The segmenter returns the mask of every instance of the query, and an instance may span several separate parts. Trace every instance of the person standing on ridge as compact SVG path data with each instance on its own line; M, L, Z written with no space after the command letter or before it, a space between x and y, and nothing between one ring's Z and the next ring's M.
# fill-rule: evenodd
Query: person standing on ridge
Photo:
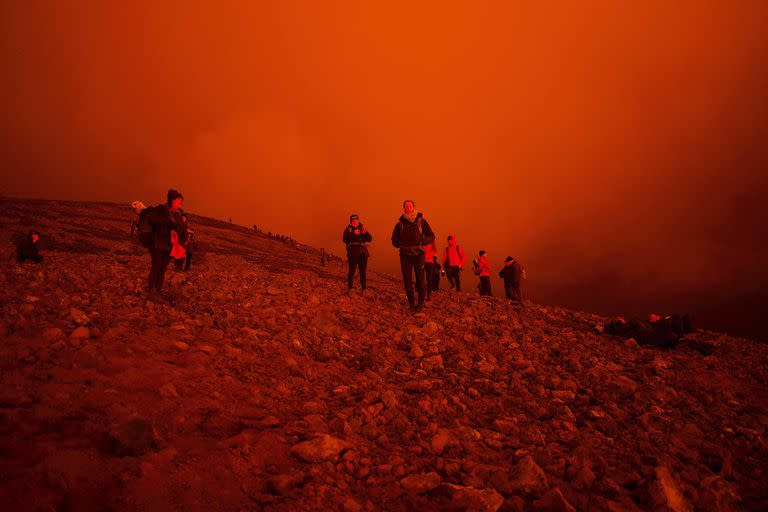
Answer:
M142 233L142 223L146 223L151 229L151 235L148 247L151 257L151 267L148 279L149 298L160 292L163 285L166 270L171 258L171 252L173 248L173 238L180 244L185 243L187 236L185 227L182 218L183 195L175 189L170 189L167 194L167 202L149 209L141 218L139 228Z
M426 301L430 301L432 292L434 289L435 271L437 252L436 242L433 240L431 243L424 246L425 269L426 281Z
M482 250L479 253L479 258L475 267L475 271L480 278L480 282L478 288L481 296L491 296L490 269L490 265L487 260L486 251Z
M359 276L361 289L361 293L365 291L366 287L366 277L367 261L369 257L369 253L367 245L372 241L372 236L361 223L357 214L350 215L350 223L345 229L343 235L343 241L346 245L347 252L348 268L347 280L348 282L348 293L352 290L355 271L356 266L359 268Z
M414 200L405 200L403 204L403 213L396 223L391 237L392 245L399 250L400 261L406 295L411 309L415 312L421 311L424 306L426 286L424 246L433 243L435 238L433 231L421 213L416 211ZM418 302L414 307L413 273L415 274Z
M450 284L457 292L460 292L460 275L466 260L465 254L463 248L458 245L455 235L450 234L447 239L448 245L444 252L443 267Z
M515 302L522 303L521 285L522 277L522 266L513 257L509 256L505 259L505 264L499 275L503 278L505 290L506 298Z

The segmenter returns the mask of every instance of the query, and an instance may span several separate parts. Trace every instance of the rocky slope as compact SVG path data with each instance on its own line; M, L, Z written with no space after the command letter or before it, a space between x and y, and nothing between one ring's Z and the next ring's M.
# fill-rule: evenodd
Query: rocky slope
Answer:
M398 280L373 273L370 294L347 296L340 266L320 267L318 256L223 222L192 216L201 245L190 273L167 273L175 305L143 301L149 257L127 236L132 210L115 204L0 200L0 243L11 252L10 239L30 228L40 228L46 261L40 266L3 262L0 281L0 502L1 510L548 510L555 511L694 510L764 510L768 508L768 346L709 332L698 333L673 351L662 351L596 333L595 326L606 320L587 313L530 304L518 309L499 299L440 292L423 315L409 315Z

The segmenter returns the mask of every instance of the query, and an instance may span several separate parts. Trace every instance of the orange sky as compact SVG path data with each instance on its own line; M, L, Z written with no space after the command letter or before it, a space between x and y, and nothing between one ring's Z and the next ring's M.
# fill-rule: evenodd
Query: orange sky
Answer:
M766 176L768 128L768 3L749 1L629 2L494 2L386 2L166 2L0 2L1 117L0 194L29 197L159 202L170 185L183 190L188 210L265 227L341 253L340 235L350 212L358 212L374 234L372 267L395 271L395 253L388 240L403 198L413 198L442 240L452 230L468 250L486 249L495 268L510 253L523 260L531 277L528 287L538 300L604 311L685 310L707 314L708 309L763 309L766 305Z

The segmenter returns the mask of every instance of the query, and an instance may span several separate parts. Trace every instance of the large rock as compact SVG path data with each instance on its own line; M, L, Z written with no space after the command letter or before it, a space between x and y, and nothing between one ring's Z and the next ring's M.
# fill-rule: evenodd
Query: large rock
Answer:
M435 472L429 472L427 473L416 473L409 475L402 479L400 481L401 486L407 491L414 493L424 493L436 489L441 483L441 477Z
M479 489L451 484L446 484L446 488L451 499L451 509L456 509L468 512L495 512L500 508L504 501L504 497L493 489Z
M140 456L152 450L157 448L157 438L153 424L146 419L136 418L122 423L113 428L110 436L112 443L112 449L114 454L120 456Z
M512 470L510 476L511 491L519 493L538 496L544 493L548 488L548 483L547 478L543 470L539 467L531 456L525 456Z
M667 468L663 466L657 466L654 471L656 479L652 484L651 489L651 500L654 506L664 510L668 510L672 512L690 512L694 509L683 494L678 483Z
M344 449L348 448L348 443L342 440L326 434L322 434L312 439L294 445L291 450L291 454L307 462L315 463L322 462L326 460L335 460Z
M559 488L555 487L546 492L542 498L534 502L533 506L535 510L547 512L576 512L576 510L565 498Z

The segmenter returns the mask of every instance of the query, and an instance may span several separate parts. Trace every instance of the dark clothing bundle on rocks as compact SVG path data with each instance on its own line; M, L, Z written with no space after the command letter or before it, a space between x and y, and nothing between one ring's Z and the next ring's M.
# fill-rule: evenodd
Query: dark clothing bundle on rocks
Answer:
M521 285L522 281L522 267L516 260L510 260L505 263L504 268L498 273L504 280L504 284L506 296L507 299L519 302L522 301Z
M627 321L615 320L607 324L604 329L605 333L633 339L639 344L667 348L673 348L683 336L696 330L693 321L689 315L674 314L658 320L654 322L650 322L634 319Z
M415 275L416 287L418 294L418 307L423 306L426 296L426 278L425 273L424 246L434 243L435 236L431 228L419 211L411 222L405 215L401 215L393 230L391 240L393 246L399 249L400 255L401 270L403 275L405 290L410 306L414 307L413 273Z
M32 230L27 233L26 238L19 242L16 249L18 262L30 261L36 263L41 263L43 259L42 255L39 254L39 247L38 245L39 241L33 241L33 235L37 235L39 238L39 232Z
M355 270L359 267L359 273L361 289L365 291L366 285L366 276L367 262L369 255L367 244L372 241L372 235L359 223L357 227L350 224L344 229L342 240L346 244L348 267L348 288L351 289L353 285Z

